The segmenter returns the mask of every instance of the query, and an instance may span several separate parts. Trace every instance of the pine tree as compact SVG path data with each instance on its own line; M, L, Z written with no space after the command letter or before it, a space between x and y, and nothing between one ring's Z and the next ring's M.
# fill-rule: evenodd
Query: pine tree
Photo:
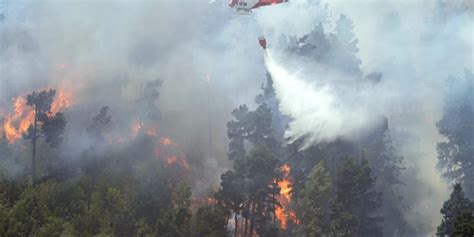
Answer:
M444 176L454 181L461 182L466 191L468 197L474 197L474 164L472 160L474 156L474 95L474 74L466 70L464 78L451 78L449 88L445 98L447 98L443 109L443 116L437 123L438 130L441 135L447 138L447 141L438 143L437 147L438 155L438 166L444 172Z
M246 195L245 184L244 180L240 177L240 171L238 172L234 170L230 170L221 175L221 180L220 187L216 194L216 198L222 206L226 207L229 212L233 214L235 226L233 236L236 237L239 226L238 218L242 213L244 203L246 199Z
M140 103L141 114L145 114L148 119L153 121L157 120L161 118L161 114L158 107L157 106L157 100L159 99L160 95L159 88L162 86L163 82L159 79L157 79L152 81L146 83L146 84L143 90L143 94L142 99L141 97L139 101Z
M255 102L260 106L265 106L270 109L271 115L272 117L271 126L274 132L276 139L280 142L284 142L284 133L288 124L290 120L289 116L281 114L279 107L279 102L277 98L276 99L276 94L273 85L273 81L270 74L267 72L267 77L265 85L261 85L262 93L256 96Z
M335 201L333 205L331 219L332 233L336 236L362 236L366 237L375 236L382 236L382 219L379 213L379 209L382 205L381 198L381 193L375 190L375 183L376 179L372 176L371 169L367 160L363 159L359 162L347 158L340 168L339 167L335 183L336 195Z
M94 140L94 144L101 143L105 142L106 138L105 137L105 132L107 128L109 128L111 120L111 116L108 115L108 111L109 107L105 106L100 109L99 114L98 114L92 118L92 124L87 128L87 132L92 139Z
M99 113L92 118L92 123L86 129L86 131L91 140L91 148L90 150L91 154L84 159L84 169L87 173L91 175L92 181L90 184L93 185L95 179L100 172L101 168L102 168L94 151L100 150L106 144L107 140L106 135L107 130L110 128L111 118L108 114L109 106L105 106L100 109Z
M325 167L324 161L321 161L311 170L304 187L299 196L300 198L298 205L298 218L301 223L297 227L296 234L299 236L313 237L318 236L326 236L329 232L329 225L330 203L332 191L332 183L330 175Z
M234 170L228 171L221 176L221 186L215 197L234 214L235 227L233 235L237 236L239 229L245 235L255 232L260 235L264 235L271 230L271 218L276 202L275 196L279 193L279 189L274 182L278 176L276 169L278 161L267 149L258 146L247 155L242 158L234 160ZM238 217L243 217L243 223L239 223Z
M157 224L157 236L176 237L185 237L190 235L191 227L191 213L190 209L191 201L191 195L192 195L190 187L185 183L179 183L174 189L172 193L171 205L167 206L167 207L163 212L158 219Z
M467 209L463 209L459 215L456 218L454 222L454 229L453 236L466 237L470 237L474 236L474 219L472 210Z
M370 162L372 173L377 178L375 187L377 191L382 192L383 207L381 208L384 219L384 236L396 236L405 235L406 223L403 210L402 196L399 190L405 184L399 179L404 169L401 165L404 158L396 155L395 154L395 149L393 146L388 125L388 121L385 118L385 122L379 127L369 134L367 139L363 139L362 146L367 157Z
M320 63L327 63L328 57L331 50L331 46L328 38L323 27L322 23L319 23L307 34L297 39L293 40L292 44L290 44L287 50L298 55L298 56L307 57Z
M354 25L352 20L342 13L336 22L336 26L333 33L330 36L331 51L329 59L331 60L331 64L335 67L353 75L361 76L362 74L360 67L362 61L356 56L359 51L358 45L358 41L354 33Z
M449 200L445 201L441 210L441 214L443 214L443 218L441 223L437 230L437 236L459 236L454 234L456 228L458 232L463 229L466 231L470 231L470 229L466 227L466 221L468 226L472 220L473 204L469 199L465 197L462 187L459 183L454 185L453 191L450 196Z
M278 155L280 151L280 144L276 138L272 126L272 116L271 111L265 104L261 104L254 111L250 111L246 105L242 105L232 111L233 119L227 123L227 134L230 141L229 146L228 157L232 160L244 157L247 153L247 152L244 146L244 141L247 141L255 147L260 146Z
M194 231L197 237L215 237L228 236L227 225L227 219L226 219L228 215L223 207L216 205L206 205L199 207L195 217L196 221Z
M36 182L36 154L37 142L39 138L44 137L45 142L52 147L56 147L60 145L63 139L63 135L66 122L63 114L59 112L55 114L51 114L51 108L56 92L56 91L52 89L48 91L34 92L31 94L27 95L27 105L33 107L34 113L33 123L28 128L27 132L24 136L24 140L29 140L32 145L32 160L31 173L32 185L34 186Z

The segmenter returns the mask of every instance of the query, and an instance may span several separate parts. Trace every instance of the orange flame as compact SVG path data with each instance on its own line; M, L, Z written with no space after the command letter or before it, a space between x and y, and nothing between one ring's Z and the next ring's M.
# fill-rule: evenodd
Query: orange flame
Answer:
M280 188L280 196L277 198L281 206L276 206L275 211L275 217L279 220L281 229L286 230L287 226L290 219L293 223L299 224L299 220L297 219L296 214L289 206L291 202L292 196L292 182L290 178L290 173L291 169L288 164L284 164L284 165L280 167L280 172L282 173L283 177L281 180L277 181L277 184Z
M182 168L187 171L191 170L190 169L190 166L186 157L179 149L179 147L170 137L164 136L166 137L161 137L158 142L157 140L157 145L155 148L155 152L156 158L164 161L168 167L175 166L181 167Z
M51 113L54 114L60 111L61 109L70 107L72 105L73 101L73 92L71 91L59 90L54 101L53 102L51 108Z
M191 202L191 209L194 211L198 210L201 207L205 205L210 206L216 205L218 202L217 200L211 197L200 196L194 197L196 196L193 196Z
M158 133L156 128L148 128L146 132L148 136L153 137L155 137L159 134Z
M139 134L141 130L143 125L142 124L141 122L136 122L134 123L133 123L131 128L132 132L132 136L135 137Z
M184 156L182 157L174 156L170 156L166 158L166 164L169 166L173 166L178 165L186 170L189 170L189 164L187 160Z
M207 197L206 200L207 205L213 205L217 203L218 201L216 199L209 197Z
M88 72L93 70L86 70L86 71L72 67L68 67L65 63L59 63L53 68L51 73L53 88L59 88L51 106L50 115L52 115L60 111L65 108L72 106L75 92L80 88ZM26 105L26 94L13 98L13 112L5 117L1 127L3 130L3 134L10 143L14 143L20 139L27 131L28 127L33 123L34 117L34 110L30 106ZM44 90L48 88L37 88L36 91Z
M10 143L13 143L20 139L27 130L30 124L32 123L34 114L33 110L26 105L26 99L23 97L18 97L13 99L14 112L6 117L3 125L3 129L4 135Z
M10 144L14 143L20 139L27 131L29 126L33 123L34 117L34 112L33 108L27 105L26 102L25 96L20 96L13 99L13 113L6 116L3 125L3 132ZM71 106L73 102L73 95L72 91L66 91L62 89L58 91L58 92L51 106L51 115L56 113L63 109Z
M169 146L174 145L174 143L172 139L168 137L164 137L160 139L160 144L165 146Z

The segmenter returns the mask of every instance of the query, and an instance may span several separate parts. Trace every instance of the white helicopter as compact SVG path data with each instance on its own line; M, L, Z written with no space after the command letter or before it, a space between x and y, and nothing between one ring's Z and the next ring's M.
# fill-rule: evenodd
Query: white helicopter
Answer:
M277 4L281 3L288 2L288 0L230 0L229 5L231 7L236 9L238 13L244 14L248 14L254 9L264 6Z

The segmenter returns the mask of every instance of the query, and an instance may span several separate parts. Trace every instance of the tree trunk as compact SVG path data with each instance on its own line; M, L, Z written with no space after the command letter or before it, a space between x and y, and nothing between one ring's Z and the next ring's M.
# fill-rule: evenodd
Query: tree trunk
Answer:
M243 237L246 237L247 236L248 222L248 217L245 217L244 232L244 233Z
M37 106L35 106L34 123L34 127L32 136L33 136L31 141L32 143L32 175L32 186L34 187L36 183L36 150L37 132L37 115L38 111Z
M34 188L36 181L36 158L35 160L36 154L36 139L33 139L32 144L33 148L32 149L32 185Z
M237 237L238 226L238 222L237 213L236 211L234 214L234 237Z
M273 208L272 215L273 213L272 218L273 226L276 227L276 215L275 217L276 213L275 215L276 206L277 205L273 204ZM273 194L273 200L276 200L275 194Z
M227 229L229 226L229 219L231 218L231 214L227 214L226 217L226 225L225 225ZM230 236L229 234L228 236Z
M252 209L250 217L250 236L253 236L254 221L254 217L255 211L257 204L256 205L253 201L252 204Z

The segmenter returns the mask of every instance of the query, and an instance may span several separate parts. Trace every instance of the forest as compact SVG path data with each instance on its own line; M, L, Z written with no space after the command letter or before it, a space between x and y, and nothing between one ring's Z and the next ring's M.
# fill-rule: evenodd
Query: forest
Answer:
M429 14L421 16L425 2L384 4L379 1L358 5L354 2L294 1L254 10L251 17L238 15L224 1L196 2L197 7L183 6L173 1L77 1L70 6L64 2L22 0L11 3L0 24L0 237L21 236L49 237L110 236L216 237L289 237L346 236L361 237L474 236L474 143L473 4L469 1L429 1ZM256 36L263 31L269 45L265 51L259 47ZM368 18L376 26L373 36L363 27ZM382 8L372 16L360 16Z

